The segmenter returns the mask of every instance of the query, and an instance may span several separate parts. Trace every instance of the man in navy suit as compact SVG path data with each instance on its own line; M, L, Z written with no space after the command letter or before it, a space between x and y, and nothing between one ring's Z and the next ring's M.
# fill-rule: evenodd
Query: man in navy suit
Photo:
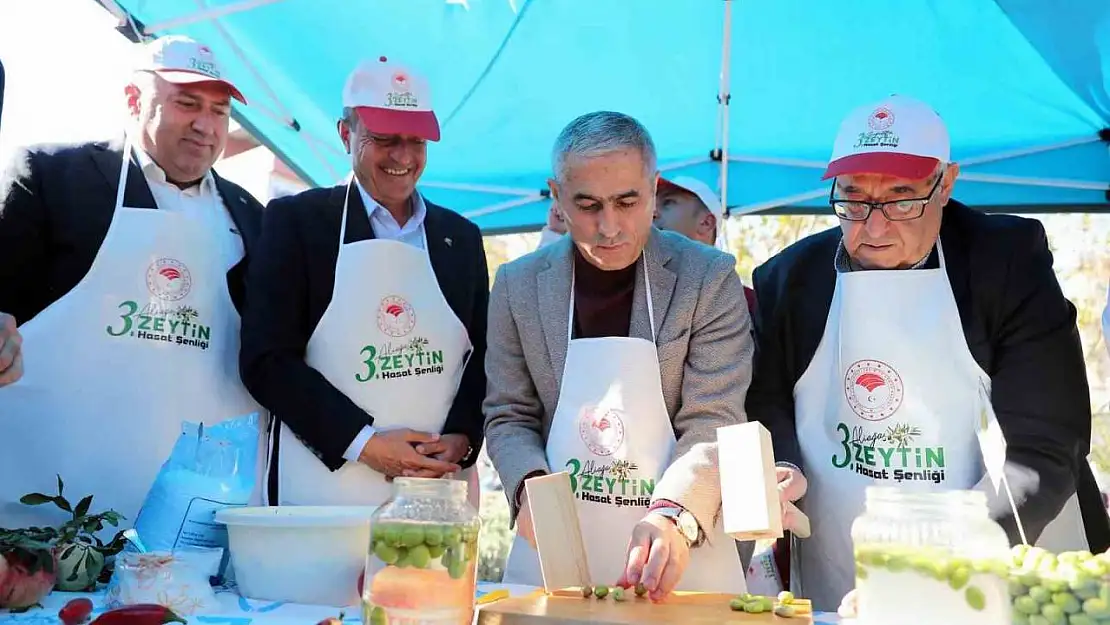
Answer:
M44 476L63 475L69 493L95 493L98 501L133 521L151 483L178 438L182 420L212 422L260 410L238 379L237 357L246 268L261 227L261 205L242 188L220 177L212 168L227 140L232 100L246 102L211 48L188 37L164 37L142 47L142 59L124 90L129 121L117 139L71 145L34 146L18 151L0 178L0 313L0 385L0 438L7 446L0 458L0 526L15 527L48 523L46 509L21 506L19 496L51 486Z
M352 174L346 183L274 200L266 210L259 260L252 267L248 297L252 307L244 321L241 363L245 384L282 425L275 439L270 486L271 503L321 505L379 505L391 494L391 479L400 476L438 477L472 467L483 438L484 359L488 294L488 274L480 230L471 221L424 198L415 188L426 164L427 144L441 136L428 85L421 76L382 57L359 65L350 75L343 93L344 113L336 128L351 159ZM472 497L478 497L477 483L472 481Z
M751 418L763 422L772 433L776 457L803 496L802 507L812 521L812 537L796 542L798 565L790 580L820 610L835 610L855 579L850 527L862 510L867 486L901 487L915 491L986 490L990 514L1006 531L1013 545L1021 541L1017 515L1027 539L1055 552L1080 549L1105 550L1110 527L1087 463L1091 434L1089 392L1074 307L1061 293L1045 231L1038 220L980 213L950 198L960 169L951 159L948 132L942 119L927 105L907 97L894 96L851 112L840 129L825 178L834 178L829 202L841 225L795 243L755 270L757 357L746 405ZM985 470L1007 478L1016 498L1016 512L985 476ZM978 432L990 439L999 429L1008 448L996 461L990 446L980 449Z

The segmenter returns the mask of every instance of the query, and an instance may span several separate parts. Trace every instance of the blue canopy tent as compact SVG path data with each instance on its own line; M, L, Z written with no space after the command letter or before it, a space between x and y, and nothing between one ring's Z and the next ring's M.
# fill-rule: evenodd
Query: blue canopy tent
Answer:
M252 104L234 109L236 119L311 184L332 186L350 168L335 131L344 79L359 60L385 55L429 77L444 139L431 147L420 188L428 197L473 219L489 234L538 229L545 221L551 145L559 130L576 115L602 108L636 115L653 133L664 174L694 175L724 192L732 215L759 212L826 212L828 188L819 178L841 117L852 107L898 92L930 102L948 123L962 173L956 197L985 210L1012 212L1110 211L1110 2L1103 0L841 0L271 0L95 0L120 18L120 31L136 40L167 34L189 34L213 48Z

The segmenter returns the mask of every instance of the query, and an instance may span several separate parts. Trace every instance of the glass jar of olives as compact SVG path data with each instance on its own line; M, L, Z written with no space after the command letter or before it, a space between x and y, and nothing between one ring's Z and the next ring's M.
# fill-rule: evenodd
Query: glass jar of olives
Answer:
M866 492L865 512L854 521L851 532L855 550L858 625L887 625L900 622L912 622L916 625L948 625L956 623L974 623L978 625L1010 625L1012 608L1007 582L1010 557L1009 542L1003 529L989 517L985 493L978 491L949 491L926 493L887 487L869 487Z
M453 479L396 478L393 483L393 495L371 517L371 539L366 568L366 581L363 591L363 621L365 625L395 625L413 623L433 625L470 625L473 621L480 521L477 511L467 501L467 482Z

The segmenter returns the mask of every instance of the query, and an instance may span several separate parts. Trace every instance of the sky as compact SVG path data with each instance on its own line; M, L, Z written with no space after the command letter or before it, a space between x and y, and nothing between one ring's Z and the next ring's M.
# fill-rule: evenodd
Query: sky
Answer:
M133 45L114 29L116 19L92 0L0 0L0 55L6 74L3 117L0 121L0 162L7 162L14 148L32 143L80 141L112 137L122 127L124 110L123 88L126 83Z

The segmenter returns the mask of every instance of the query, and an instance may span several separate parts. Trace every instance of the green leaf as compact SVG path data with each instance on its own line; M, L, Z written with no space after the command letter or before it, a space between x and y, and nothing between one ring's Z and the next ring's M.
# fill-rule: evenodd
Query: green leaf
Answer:
M72 513L73 511L70 503L64 497L58 496L53 499L56 506L65 511Z
M88 513L93 497L92 495L88 495L79 502L74 512L74 513L77 518L84 517Z
M63 494L63 488L64 486L63 481L59 474L56 474L58 487L58 495L60 498Z
M40 505L54 501L54 498L45 495L40 493L30 493L20 498L20 502L26 505L33 505L31 506Z

